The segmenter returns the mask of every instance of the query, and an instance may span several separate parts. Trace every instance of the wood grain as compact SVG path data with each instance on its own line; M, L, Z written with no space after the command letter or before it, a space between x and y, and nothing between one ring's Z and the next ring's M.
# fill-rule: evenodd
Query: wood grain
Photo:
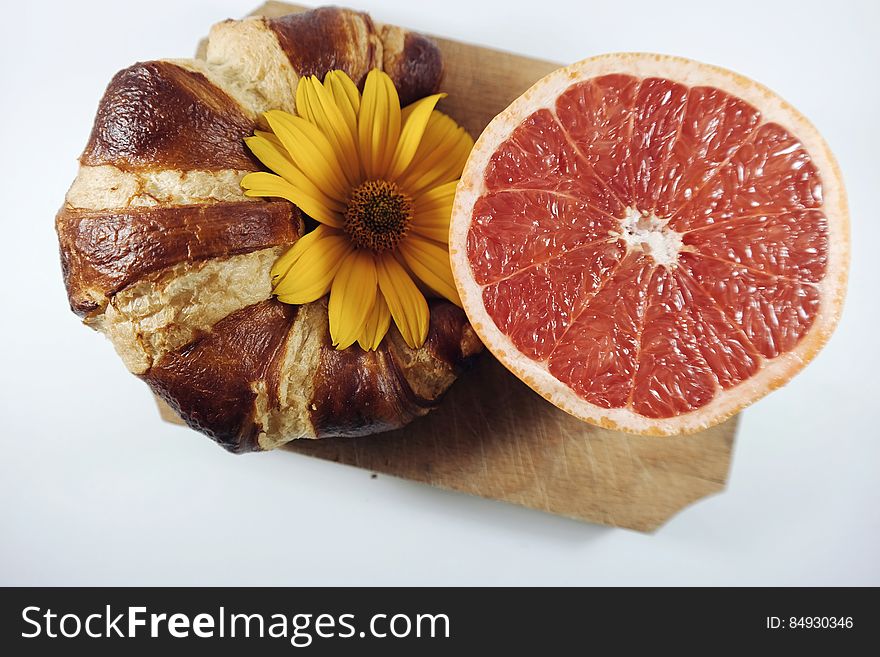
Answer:
M555 408L509 373L492 356L484 355L473 370L465 374L452 388L440 408L403 429L366 438L292 442L285 449L323 459L590 522L645 531L654 530L687 505L725 488L738 417L699 434L661 438L634 436L588 425ZM499 111L558 64L435 37L444 54L447 70L443 91L450 93L442 108L476 136ZM273 16L304 9L298 6L270 1L253 13ZM160 401L162 418L179 423L173 411Z

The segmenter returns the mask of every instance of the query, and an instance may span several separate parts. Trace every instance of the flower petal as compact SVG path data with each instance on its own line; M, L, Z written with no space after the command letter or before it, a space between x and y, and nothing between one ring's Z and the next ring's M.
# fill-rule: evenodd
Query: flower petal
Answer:
M357 135L357 120L361 99L360 93L351 78L342 70L332 70L325 76L324 85L340 109L346 120L353 135Z
M329 235L338 234L332 229L324 225L319 225L316 229L303 236L294 243L294 245L278 258L273 265L270 272L273 287L285 276L290 269L297 261L307 249L311 247L315 242Z
M380 179L385 177L396 149L400 134L401 115L398 95L390 76L374 68L367 74L358 119L358 136L361 156L367 179Z
M427 190L413 200L413 208L415 213L421 213L444 208L451 205L454 201L458 180L454 180Z
M293 185L282 177L266 172L255 172L246 175L240 182L246 197L276 197L288 200L309 216L322 223L337 228L341 228L343 224L342 215L326 206L320 201L310 196L302 189Z
M399 96L393 81L386 73L382 72L381 79L384 85L387 111L388 115L387 132L384 141L380 174L381 178L387 178L387 172L390 168L400 137L402 120Z
M301 254L274 288L273 293L277 295L280 301L290 304L302 304L314 301L327 294L343 259L352 248L351 244L347 238L334 231L310 244Z
M427 189L459 178L474 143L469 134L446 115L434 109L429 119L417 151L408 168L397 182L412 196L417 196Z
M417 277L434 292L460 306L461 304L453 279L448 250L442 245L424 238L417 235L410 235L399 245L398 249L406 264L413 273Z
M351 251L342 262L333 280L328 309L331 340L336 349L345 349L358 340L364 332L365 324L375 303L377 295L377 270L373 253L366 250L357 249Z
M418 100L402 110L404 121L399 138L387 175L389 179L396 180L409 166L413 159L425 132L427 124L438 101L447 94L435 94Z
M449 229L452 211L452 203L450 203L434 209L414 214L411 224L411 229L414 233L430 239L448 245Z
M345 204L328 196L320 189L294 164L286 150L277 138L273 141L263 135L272 134L256 131L255 136L245 138L246 145L263 164L299 189L304 193L325 207L335 212L344 213L345 209Z
M364 171L367 179L375 179L373 156L372 137L378 99L378 80L372 71L367 75L358 115L358 138L359 150Z
M343 70L330 71L325 77L324 86L339 109L353 137L357 161L358 172L362 183L364 175L364 168L358 145L358 116L361 100L360 93L352 80Z
M427 336L429 321L429 309L424 296L401 265L388 253L379 258L377 270L379 287L389 307L390 313L404 340L412 348L418 348L423 344Z
M359 345L365 350L375 350L380 345L390 326L391 316L387 303L382 294L377 294L376 300L368 317L361 335L358 339Z
M301 77L297 89L297 107L300 112L305 111L308 116L302 115L309 121L318 127L332 145L349 185L354 186L360 183L360 165L354 135L339 108L323 85L319 81L317 77L313 76L309 78Z
M314 123L313 116L309 102L309 98L307 94L307 89L311 82L312 76L302 76L298 79L295 94L295 107L297 115L313 123Z
M270 110L264 114L271 128L284 146L294 164L320 189L329 196L341 201L347 200L350 187L342 171L337 155L328 139L317 126L299 116L295 116L280 110Z
M275 134L270 131L255 130L254 131L254 136L261 137L273 144L288 160L292 161L278 138Z

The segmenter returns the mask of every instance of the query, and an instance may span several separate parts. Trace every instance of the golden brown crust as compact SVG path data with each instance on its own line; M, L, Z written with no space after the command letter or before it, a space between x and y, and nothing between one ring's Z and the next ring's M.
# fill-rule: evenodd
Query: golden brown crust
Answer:
M203 75L168 62L154 61L136 64L115 74L101 100L89 141L80 159L81 164L89 166L111 164L123 170L155 169L164 168L182 170L218 170L223 169L256 170L260 167L245 147L243 138L252 134L255 123L251 117L246 116L240 105Z
M316 386L310 415L317 437L353 437L391 430L408 424L412 419L428 412L434 405L432 401L418 396L411 389L385 342L375 351L363 351L357 346L339 352L328 343L323 346L319 368L316 374Z
M295 72L301 76L314 75L321 79L331 70L342 69L361 87L367 73L373 68L383 69L394 81L402 106L436 92L439 88L443 73L442 57L438 46L428 37L396 27L386 25L378 27L367 14L337 7L325 7L310 11L266 20L266 24L276 35Z
M284 355L299 313L305 312L305 307L290 306L271 299L234 312L191 343L165 354L142 378L169 403L188 425L205 433L227 449L234 452L259 451L261 433L273 433L274 427L264 426L258 396L275 409L278 405ZM470 362L480 346L471 342L472 331L461 310L445 301L433 301L429 340L419 351L399 346L398 341L386 339L377 351L365 352L357 346L340 351L333 348L324 330L317 370L310 373L314 383L308 405L311 430L305 437L353 437L399 428L434 408L452 381ZM428 393L417 384L442 381ZM326 314L316 313L310 320L326 324ZM446 361L430 355L436 349L453 360ZM286 435L280 442L300 437Z
M383 70L392 78L399 93L401 105L405 106L419 99L439 91L444 72L442 56L436 42L421 34L386 25L382 27L383 57Z
M334 7L325 7L298 14L291 14L273 19L266 19L266 24L276 35L281 47L288 57L295 72L302 77L314 75L322 79L331 70L339 69L344 71L360 86L371 68L381 67L382 59L380 39L371 18L365 13Z
M136 207L112 211L90 211L64 208L57 214L56 223L64 275L71 307L82 316L99 308L107 298L146 275L183 262L194 262L210 258L235 255L295 242L301 229L301 218L297 209L288 202L241 201L236 202L157 207Z
M207 434L228 450L238 452L260 450L257 440L262 427L255 421L255 404L259 385L277 388L278 361L283 352L283 345L299 308L270 300L241 309L217 323L210 332L187 345L167 354L142 377L158 395L165 399L191 427Z
M394 328L376 351L366 352L356 346L340 351L333 348L327 336L323 342L309 415L317 437L351 437L371 434L399 428L436 407L442 395L480 347L473 347L471 340L473 334L462 310L445 301L433 300L431 304L429 335L424 346L416 351L405 347Z
M425 345L432 357L448 365L454 369L458 368L469 358L482 350L482 344L470 325L465 314L462 309L448 302L439 300L431 300L429 303L430 309L431 329L427 337Z

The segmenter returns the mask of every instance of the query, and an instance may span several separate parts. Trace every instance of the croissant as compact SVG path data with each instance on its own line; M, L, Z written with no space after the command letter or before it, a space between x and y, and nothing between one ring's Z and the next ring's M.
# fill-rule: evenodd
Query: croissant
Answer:
M56 218L63 273L72 310L110 339L126 365L172 406L186 422L233 452L271 449L292 439L363 435L398 428L430 410L481 346L460 308L444 301L431 301L428 341L418 349L409 348L393 327L377 351L365 352L356 345L339 352L329 340L326 298L304 306L287 306L271 297L270 269L275 259L303 234L304 216L289 202L244 197L239 185L244 174L261 169L242 142L259 125L261 113L273 107L293 112L298 78L340 68L359 84L373 67L384 69L396 83L403 104L437 91L444 70L438 48L429 38L394 27L377 25L366 14L338 8L324 8L275 19L257 17L222 22L211 29L205 59L145 61L116 73L103 97L77 175Z

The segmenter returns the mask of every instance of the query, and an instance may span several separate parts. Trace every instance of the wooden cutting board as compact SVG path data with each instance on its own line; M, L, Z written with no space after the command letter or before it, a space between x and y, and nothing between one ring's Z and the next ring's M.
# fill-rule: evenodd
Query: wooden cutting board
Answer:
M585 521L646 531L654 530L686 506L725 487L738 417L698 434L665 438L633 436L588 425L554 407L518 380L487 353L452 388L438 409L403 429L366 438L292 442L285 448L296 452L447 489L503 501ZM446 71L442 109L477 137L490 120L542 76L557 68L558 64L435 37L444 55ZM253 13L274 16L306 10L296 5L268 2ZM181 423L172 410L160 401L163 419ZM376 17L391 22L393 16Z

